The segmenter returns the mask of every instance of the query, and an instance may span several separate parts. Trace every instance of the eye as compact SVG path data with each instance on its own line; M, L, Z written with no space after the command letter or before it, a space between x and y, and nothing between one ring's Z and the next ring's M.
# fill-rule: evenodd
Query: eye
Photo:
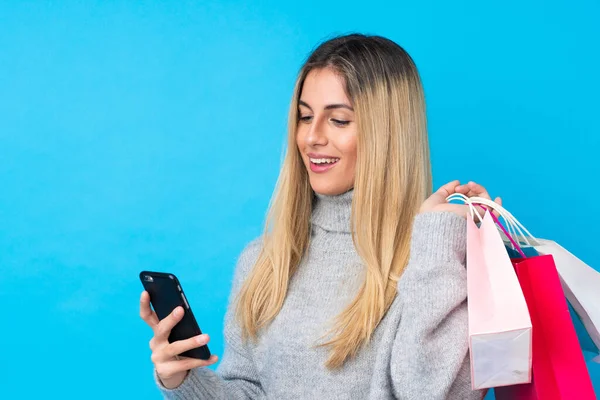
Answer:
M333 118L329 120L331 121L336 125L342 127L349 125L350 121L334 119Z
M311 116L301 116L300 118L299 116L299 121L305 123L307 123L311 121L313 117Z

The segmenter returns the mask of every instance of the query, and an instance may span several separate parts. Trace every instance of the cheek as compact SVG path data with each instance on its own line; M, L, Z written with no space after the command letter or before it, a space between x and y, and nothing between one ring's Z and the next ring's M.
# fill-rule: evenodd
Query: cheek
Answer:
M295 139L296 143L296 147L299 153L299 156L303 163L307 166L308 166L307 162L309 161L305 158L304 152L305 148L305 137L302 131L302 129L297 129Z
M295 135L296 143L296 144L299 150L302 150L304 145L304 136L300 127L298 127L296 131L296 137Z
M349 165L353 165L356 163L357 149L357 137L354 133L344 138L344 139L340 144L339 149L344 155Z

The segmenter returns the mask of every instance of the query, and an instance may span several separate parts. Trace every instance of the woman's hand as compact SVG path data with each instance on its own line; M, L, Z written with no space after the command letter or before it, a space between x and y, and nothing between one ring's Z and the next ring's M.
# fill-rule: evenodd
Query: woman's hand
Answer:
M143 290L140 300L140 317L154 330L154 336L150 341L150 347L152 351L151 359L161 381L166 388L172 389L178 387L183 381L191 369L198 367L205 367L213 364L218 360L217 356L213 355L207 360L201 360L193 358L183 357L179 358L178 355L188 350L208 344L209 339L208 335L204 334L184 340L169 343L168 338L173 327L182 319L184 312L183 307L178 307L168 316L160 321L155 312L151 310L149 293Z
M468 197L481 197L492 200L491 199L486 189L482 186L474 182L470 182L464 185L460 185L460 183L458 180L450 182L443 186L429 197L422 205L419 212L420 213L435 211L446 211L453 212L465 218L470 215L469 205L460 204L451 204L446 201L447 197L455 193L460 193ZM498 197L494 200L497 204L502 205L502 200ZM480 207L479 211L484 211ZM494 215L498 215L495 211Z

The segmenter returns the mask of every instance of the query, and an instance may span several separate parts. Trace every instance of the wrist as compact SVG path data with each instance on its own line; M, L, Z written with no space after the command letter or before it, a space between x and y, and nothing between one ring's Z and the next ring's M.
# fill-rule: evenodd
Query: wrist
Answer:
M183 383L187 377L190 371L182 371L184 372L177 373L172 376L168 378L162 378L157 374L158 379L164 388L171 390L175 389Z

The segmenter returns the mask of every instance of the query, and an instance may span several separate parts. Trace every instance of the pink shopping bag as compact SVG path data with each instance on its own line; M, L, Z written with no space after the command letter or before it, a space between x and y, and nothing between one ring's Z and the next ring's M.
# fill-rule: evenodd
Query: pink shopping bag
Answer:
M468 295L469 338L472 380L472 389L479 389L531 382L532 326L526 302L510 259L506 250L501 236L490 214L487 211L479 229L471 218L467 220L467 273Z

